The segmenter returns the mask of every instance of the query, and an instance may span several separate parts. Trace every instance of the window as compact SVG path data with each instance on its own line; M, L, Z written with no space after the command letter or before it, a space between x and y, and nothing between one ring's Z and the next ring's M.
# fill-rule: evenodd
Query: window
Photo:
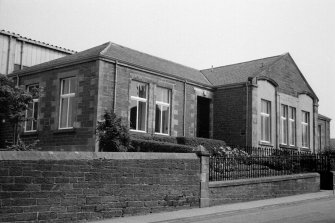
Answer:
M28 104L28 108L26 111L26 119L24 127L24 131L27 132L33 132L37 130L37 126L38 112L39 99L37 98L33 98L33 102L32 102ZM39 87L38 83L33 85L29 85L27 88L28 93L29 92L33 92L34 89L38 89Z
M270 143L271 141L271 102L266 100L261 99L261 141Z
M295 146L295 139L296 129L295 120L296 112L294 107L290 107L282 104L281 107L281 144L293 146Z
M309 146L309 112L302 111L302 122L301 120L302 128L302 147L308 148Z
M289 126L288 124L289 132L288 130L289 138L289 145L291 146L295 146L296 144L296 113L296 109L293 107L289 107Z
M288 106L282 104L281 107L281 143L285 145L289 144L288 143Z
M73 121L74 123L73 114L74 101L75 93L75 79L76 78L72 77L70 78L62 79L61 82L60 104L60 112L59 125L59 129L62 129L73 128Z
M165 88L157 87L156 92L156 108L155 127L155 131L156 133L165 134L169 134L170 110L170 90Z
M148 96L147 88L147 84L135 81L131 81L130 92L130 129L133 130L142 131L146 131L146 127L147 107L147 94Z

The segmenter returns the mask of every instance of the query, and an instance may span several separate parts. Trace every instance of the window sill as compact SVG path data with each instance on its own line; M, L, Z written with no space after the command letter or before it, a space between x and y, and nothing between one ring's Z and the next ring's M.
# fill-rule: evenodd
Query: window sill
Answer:
M154 133L155 135L164 136L171 136L169 134L161 133Z
M292 145L280 144L279 147L282 148L294 150L295 150L299 149L297 147Z
M259 145L261 146L274 147L274 145L270 142L263 141L259 141Z
M148 132L139 130L130 129L130 132L139 133L144 133L144 134Z
M53 134L57 134L70 133L75 133L76 131L76 129L74 128L70 128L66 129L59 129L54 131Z

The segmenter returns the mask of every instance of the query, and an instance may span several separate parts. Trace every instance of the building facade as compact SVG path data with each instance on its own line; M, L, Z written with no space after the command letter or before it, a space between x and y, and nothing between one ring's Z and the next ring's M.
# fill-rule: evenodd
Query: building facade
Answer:
M21 35L9 32L4 30L0 30L0 74L9 74L14 71L23 69L23 68L46 62L52 60L75 53L75 51L55 46L42 42L23 37Z
M318 130L317 128L318 134L318 143L317 143L319 152L320 151L323 151L328 149L331 147L330 138L330 123L331 119L323 115L319 114L318 117Z
M318 149L317 141L318 135L318 99L289 54L232 65L204 70L198 70L133 50L113 43L107 43L90 49L16 72L10 77L19 78L17 82L24 87L35 86L42 89L40 97L35 101L37 110L31 112L37 116L31 118L37 123L26 123L21 136L26 140L40 139L39 145L45 150L71 150L98 151L95 133L96 124L101 118L105 110L112 110L121 117L134 134L154 134L170 136L205 137L225 140L229 144L255 146L281 147L314 151Z

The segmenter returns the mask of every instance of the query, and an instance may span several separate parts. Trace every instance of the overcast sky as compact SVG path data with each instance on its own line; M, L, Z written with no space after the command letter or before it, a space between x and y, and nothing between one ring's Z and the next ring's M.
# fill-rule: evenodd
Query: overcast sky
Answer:
M331 137L335 138L335 0L329 0L220 0L216 1L176 0L143 0L139 1L119 0L12 0L0 0L0 28L20 34L26 37L79 51L110 41L141 51L199 69L225 65L282 54L289 52L319 98L319 112L333 119L331 126Z

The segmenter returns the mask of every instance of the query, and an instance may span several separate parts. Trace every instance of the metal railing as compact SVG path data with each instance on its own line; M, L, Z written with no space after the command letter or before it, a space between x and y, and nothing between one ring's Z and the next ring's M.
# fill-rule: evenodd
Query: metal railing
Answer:
M254 178L274 176L287 175L312 172L325 172L330 170L330 162L331 158L329 155L319 154L314 154L307 152L299 152L295 150L288 150L250 147L237 150L245 152L230 153L219 156L211 156L209 164L209 175L210 181L225 181L230 180Z

